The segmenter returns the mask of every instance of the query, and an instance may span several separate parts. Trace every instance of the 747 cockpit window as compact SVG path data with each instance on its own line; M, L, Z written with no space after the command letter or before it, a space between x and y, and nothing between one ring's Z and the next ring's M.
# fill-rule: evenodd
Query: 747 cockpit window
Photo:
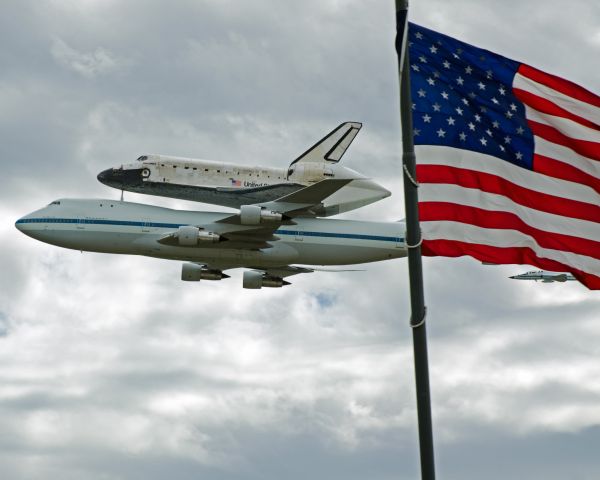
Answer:
M138 156L137 161L143 161L147 160L148 156L147 155L143 155L139 157Z
M52 205L60 205L60 201L56 200L58 201L52 201L49 205L49 206Z

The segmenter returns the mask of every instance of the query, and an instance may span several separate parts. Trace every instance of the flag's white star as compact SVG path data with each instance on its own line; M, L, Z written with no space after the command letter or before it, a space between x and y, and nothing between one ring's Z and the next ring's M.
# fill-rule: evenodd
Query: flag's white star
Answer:
M500 150L503 152L505 151L505 147L503 145L499 145Z
M475 114L475 116L474 117L477 122L480 122L481 120L481 116L479 114Z
M523 156L524 155L520 152L517 152L515 155L518 160L521 160Z
M500 96L501 95L503 95L504 96L506 92L506 91L502 85L499 89Z
M417 93L418 93L419 97L424 97L426 96L426 92L422 89L419 89Z
M426 80L429 85L433 86L435 84L435 80L430 77Z
M430 48L430 52L433 54L437 53L437 46L436 48L433 44Z
M467 99L463 98L461 100L463 103L464 104L467 106L469 105L469 101Z
M491 137L492 136L492 132L488 129L487 128L486 133L489 134L487 135Z
M462 131L459 135L460 140L462 141L466 141L466 134L463 132Z
M428 114L424 114L422 118L425 123L430 123L431 118Z
M415 35L416 38L418 39L422 39L423 37L422 33L418 32Z
M419 66L415 64L412 64L411 67L414 71L419 72L420 70Z
M459 107L456 107L455 109L457 113L457 114L462 116L463 112L463 109Z
M512 139L508 136L506 136L504 137L504 141L506 144L510 144L511 140Z
M487 70L486 73L486 78L488 79L492 79L493 73L493 71L491 70Z
M443 63L443 66L447 69L449 69L451 65L449 61L445 60Z
M519 126L516 131L517 131L517 134L522 135L524 133L524 129L520 126Z
M432 105L434 113L435 112L439 112L442 108L442 106L438 103L437 102Z
M513 113L509 111L507 111L505 115L506 115L507 118L511 118L513 117Z
M464 80L460 75L456 80L457 84L462 86L464 84Z
M420 129L416 129L416 127L413 131L414 136L419 136L421 131Z
M465 69L465 73L470 74L471 74L473 70L471 66L467 66Z
M477 84L480 90L485 90L485 84L484 84L481 82L480 82Z
M494 121L493 123L492 121L492 126L497 129L499 128L499 123L498 121Z
M442 129L441 128L437 131L438 137L442 138L440 137L445 137L445 133L447 133Z
M475 130L475 126L471 121L468 125L469 129L473 131Z
M490 100L495 104L499 104L499 101L494 97Z
M479 139L482 145L485 146L487 145L487 140L483 137Z
M447 120L448 124L453 126L455 123L455 119L452 117L448 117Z
M510 104L510 108L512 111L516 111L517 110L517 106L513 103Z
M441 92L441 96L446 100L448 100L449 96L447 92L446 91L442 91L444 92Z
M421 55L419 58L419 60L423 63L427 63L427 60L425 56Z

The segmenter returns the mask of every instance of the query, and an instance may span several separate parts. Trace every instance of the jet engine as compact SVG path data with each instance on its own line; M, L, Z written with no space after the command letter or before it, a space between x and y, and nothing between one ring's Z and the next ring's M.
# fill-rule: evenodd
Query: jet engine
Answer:
M243 288L250 289L260 289L263 287L277 288L285 286L291 284L279 277L270 276L258 271L251 270L243 272Z
M184 246L194 246L201 242L206 243L215 243L220 240L220 236L212 232L205 231L193 226L180 226L175 235L178 240L179 245Z
M182 266L182 270L181 279L184 281L216 280L220 280L224 278L229 278L229 275L225 274L219 270L212 270L208 269L204 266L193 263L184 263Z
M256 205L242 205L240 209L240 220L242 225L258 225L262 223L277 222L282 221L282 214L268 210Z

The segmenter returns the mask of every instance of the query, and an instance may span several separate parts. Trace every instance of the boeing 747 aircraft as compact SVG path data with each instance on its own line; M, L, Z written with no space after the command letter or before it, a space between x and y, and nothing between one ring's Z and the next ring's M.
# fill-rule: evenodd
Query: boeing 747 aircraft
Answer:
M326 179L346 179L350 181L320 204L318 209L305 212L308 216L329 216L355 209L388 197L391 193L385 188L357 172L338 163L362 127L359 122L347 122L340 125L297 158L286 169L244 165L161 155L141 155L136 162L105 170L98 175L98 180L106 185L122 190L194 201L235 208L245 205L271 201Z
M404 257L407 253L404 237L405 225L400 222L376 222L307 218L306 212L318 208L323 200L345 186L350 180L328 179L296 191L274 201L253 205L242 205L238 213L184 211L114 200L64 199L53 201L49 205L18 220L15 226L26 235L49 244L82 251L139 255L183 261L181 279L187 281L227 279L226 269L247 268L243 275L243 288L280 287L289 284L284 278L297 274L315 271L314 265L349 265Z

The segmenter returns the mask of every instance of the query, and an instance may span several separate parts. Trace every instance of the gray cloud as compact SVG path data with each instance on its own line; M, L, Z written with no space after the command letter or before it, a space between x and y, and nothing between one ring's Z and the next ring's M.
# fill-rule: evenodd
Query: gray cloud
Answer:
M282 166L343 120L360 120L366 124L343 162L392 188L394 197L344 216L393 220L403 217L399 167L399 134L393 5L310 1L290 4L265 0L251 3L180 1L166 8L161 2L5 2L0 17L0 60L0 154L3 160L0 301L0 463L4 478L234 478L415 478L419 472L406 261L366 265L366 272L322 273L293 277L293 287L255 292L242 290L239 271L227 281L192 285L179 282L179 264L155 259L88 254L58 249L26 238L12 226L17 218L57 197L119 196L96 181L96 172L149 152ZM597 478L600 468L595 456L600 418L598 295L576 285L514 283L506 278L522 269L514 266L485 267L469 259L424 259L438 476L446 478ZM598 49L597 6L577 1L559 15L551 4L536 2L499 7L493 2L432 2L411 6L414 21L548 70L600 91L591 59ZM197 209L194 204L126 194L128 200Z

